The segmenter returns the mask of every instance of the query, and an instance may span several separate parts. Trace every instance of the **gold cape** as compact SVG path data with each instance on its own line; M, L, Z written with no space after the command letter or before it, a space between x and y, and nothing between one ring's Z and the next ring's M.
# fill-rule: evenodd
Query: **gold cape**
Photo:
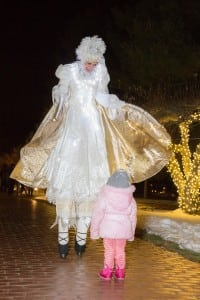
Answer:
M120 168L127 170L135 183L143 181L157 174L169 161L171 154L169 147L171 141L170 137L165 128L152 117L148 112L137 106L130 104L126 104L118 109L114 109L106 108L99 104L97 106L103 121L108 162L111 173ZM56 121L52 121L56 108L54 104L48 113L37 130L30 142L21 149L20 154L20 159L10 176L12 178L27 186L33 187L46 188L48 184L45 172L45 164L48 158L55 146L58 139L60 126L67 114L67 109L63 109Z

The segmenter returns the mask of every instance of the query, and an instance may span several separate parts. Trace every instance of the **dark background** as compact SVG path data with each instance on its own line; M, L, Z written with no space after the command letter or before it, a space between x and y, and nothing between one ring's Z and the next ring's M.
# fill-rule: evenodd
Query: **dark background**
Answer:
M111 11L115 6L122 10L128 6L134 7L139 1L124 0L106 1L102 0L84 1L28 1L22 1L2 1L0 5L1 16L0 20L1 38L1 80L0 133L0 153L10 152L13 147L22 145L29 139L39 124L51 105L51 88L58 82L54 74L58 65L68 63L76 59L75 54L75 49L78 45L84 36L98 35L104 39L107 45L106 60L109 72L112 74L115 67L117 68L116 59L113 63L113 54L112 50L113 42L109 37L108 31L114 34L115 30L112 31L112 25ZM199 28L195 23L197 18L193 18L194 8L190 16L190 12L186 7L187 17L189 21L187 29L192 33L199 42L197 32ZM149 1L142 1L143 7L140 8L140 16L142 16L141 11L146 11L148 15L149 6ZM115 37L118 42L117 46L120 46L120 38L124 41L126 38L122 29L120 35ZM157 0L151 2L152 7L156 5ZM189 3L198 3L193 0ZM121 75L126 72L126 68Z

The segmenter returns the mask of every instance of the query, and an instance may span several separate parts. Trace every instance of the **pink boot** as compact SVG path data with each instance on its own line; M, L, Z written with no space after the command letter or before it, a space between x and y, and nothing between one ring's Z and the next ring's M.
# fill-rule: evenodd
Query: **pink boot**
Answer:
M115 273L115 278L118 280L124 280L125 278L125 269L116 268Z
M110 280L112 279L113 271L112 269L107 266L105 266L99 273L100 278L104 279L105 280Z

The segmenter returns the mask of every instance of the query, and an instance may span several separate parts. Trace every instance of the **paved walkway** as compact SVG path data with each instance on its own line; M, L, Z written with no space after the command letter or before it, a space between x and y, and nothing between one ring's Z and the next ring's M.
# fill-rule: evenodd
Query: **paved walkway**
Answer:
M64 260L60 259L57 252L57 228L49 229L55 218L55 207L39 201L9 197L5 194L0 194L0 201L0 269L0 300L21 300L25 299L30 300L105 300L174 300L189 300L200 299L200 265L152 244L138 238L133 242L128 243L127 250L127 275L124 282L118 282L114 280L107 282L100 280L97 275L98 270L102 267L103 257L102 241L89 241L86 253L81 258L77 257L73 248L75 232L71 231L70 241L71 247L68 257Z

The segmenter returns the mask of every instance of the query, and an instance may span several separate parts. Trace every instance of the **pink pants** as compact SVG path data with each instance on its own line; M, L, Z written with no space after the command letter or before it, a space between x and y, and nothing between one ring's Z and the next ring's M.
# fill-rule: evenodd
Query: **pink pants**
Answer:
M125 267L125 261L126 257L125 255L126 239L111 239L105 238L103 239L104 247L104 266L106 266L106 264L109 268L113 268L115 264L115 266L121 268L119 269L124 269Z

